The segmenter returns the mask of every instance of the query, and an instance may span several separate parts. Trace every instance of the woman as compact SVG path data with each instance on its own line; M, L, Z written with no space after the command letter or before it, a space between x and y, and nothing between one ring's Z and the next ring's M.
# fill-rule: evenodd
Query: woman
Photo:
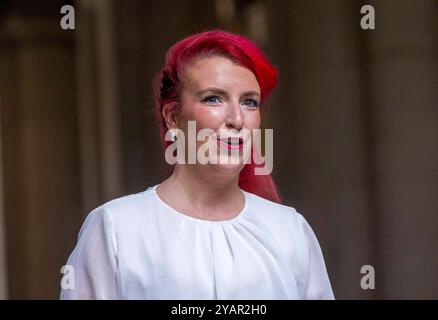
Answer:
M66 263L74 269L74 289L66 288L61 291L61 298L70 299L334 299L319 244L311 228L303 217L295 209L282 205L271 175L256 175L254 163L244 161L242 144L251 140L242 132L252 132L260 127L260 107L276 84L277 73L257 46L240 35L216 30L193 35L177 43L169 49L163 69L156 80L156 106L163 144L166 150L175 141L191 143L188 139L189 121L195 121L197 132L209 128L212 133L208 140L218 147L216 151L219 158L236 156L222 151L238 150L239 161L222 161L188 164L184 160L174 165L170 177L161 183L137 194L125 196L102 205L90 213L81 229L77 245ZM198 152L203 142L195 141L194 145ZM166 140L170 132L172 142ZM209 155L216 155L212 148ZM181 159L188 160L185 153Z

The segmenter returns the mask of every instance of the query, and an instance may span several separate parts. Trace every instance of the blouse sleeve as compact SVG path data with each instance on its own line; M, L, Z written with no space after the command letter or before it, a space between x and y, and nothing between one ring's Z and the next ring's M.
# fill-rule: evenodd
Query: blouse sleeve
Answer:
M321 299L324 300L330 300L335 299L324 261L323 254L318 241L312 229L304 217L301 215L302 225L304 236L307 242L308 252L308 272L307 285L305 291L304 299L311 300Z
M71 273L72 279L72 285L65 288L61 288L60 299L117 299L117 249L115 235L110 216L105 208L101 206L92 211L86 219L79 233L77 244L70 256L67 262L67 266L74 271Z

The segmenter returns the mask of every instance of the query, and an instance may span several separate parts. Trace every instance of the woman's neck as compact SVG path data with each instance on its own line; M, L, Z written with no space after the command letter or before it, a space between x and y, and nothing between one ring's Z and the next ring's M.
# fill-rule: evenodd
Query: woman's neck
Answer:
M239 177L239 173L227 175L211 170L202 171L194 166L182 165L177 165L172 175L158 186L157 192L163 200L176 209L191 216L211 220L225 220L233 218L242 210L245 201L244 196L238 185Z

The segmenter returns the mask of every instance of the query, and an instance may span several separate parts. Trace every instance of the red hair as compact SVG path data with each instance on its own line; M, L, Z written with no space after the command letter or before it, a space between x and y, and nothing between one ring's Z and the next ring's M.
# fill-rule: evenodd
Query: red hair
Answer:
M263 102L269 95L276 85L278 76L277 70L271 65L262 51L251 41L243 36L219 30L213 30L192 35L176 43L167 51L164 68L158 73L154 84L155 90L156 112L159 123L161 139L164 149L171 143L163 139L168 129L165 120L162 115L163 106L170 103L178 108L181 85L180 81L184 66L193 59L204 56L217 55L225 56L234 62L246 67L254 73L261 89L261 101ZM255 175L254 171L256 166L252 161L240 171L239 185L242 189L272 201L282 203L276 186L271 175Z

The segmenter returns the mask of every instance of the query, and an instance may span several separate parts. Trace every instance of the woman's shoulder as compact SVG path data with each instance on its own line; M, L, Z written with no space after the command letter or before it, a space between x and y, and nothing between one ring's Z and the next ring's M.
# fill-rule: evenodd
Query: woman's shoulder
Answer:
M145 201L152 200L152 187L149 187L141 192L124 195L110 200L100 205L107 210L113 212L125 211L131 209L136 209L139 204L143 205Z
M276 203L253 194L248 193L251 202L252 210L257 217L257 221L267 227L275 239L281 244L283 248L297 259L301 261L306 261L306 257L308 257L309 243L309 239L311 239L311 229L305 217L293 207L284 204Z
M304 218L294 207L279 203L268 200L252 193L246 192L251 205L254 211L256 211L259 215L270 219L266 219L270 221L276 220L279 223L284 223L288 222L297 223L301 223Z
M118 197L103 203L94 209L88 214L87 218L99 216L104 219L108 219L112 224L122 222L136 221L136 218L144 218L150 210L146 210L152 207L153 198L152 193L152 186L143 191Z

